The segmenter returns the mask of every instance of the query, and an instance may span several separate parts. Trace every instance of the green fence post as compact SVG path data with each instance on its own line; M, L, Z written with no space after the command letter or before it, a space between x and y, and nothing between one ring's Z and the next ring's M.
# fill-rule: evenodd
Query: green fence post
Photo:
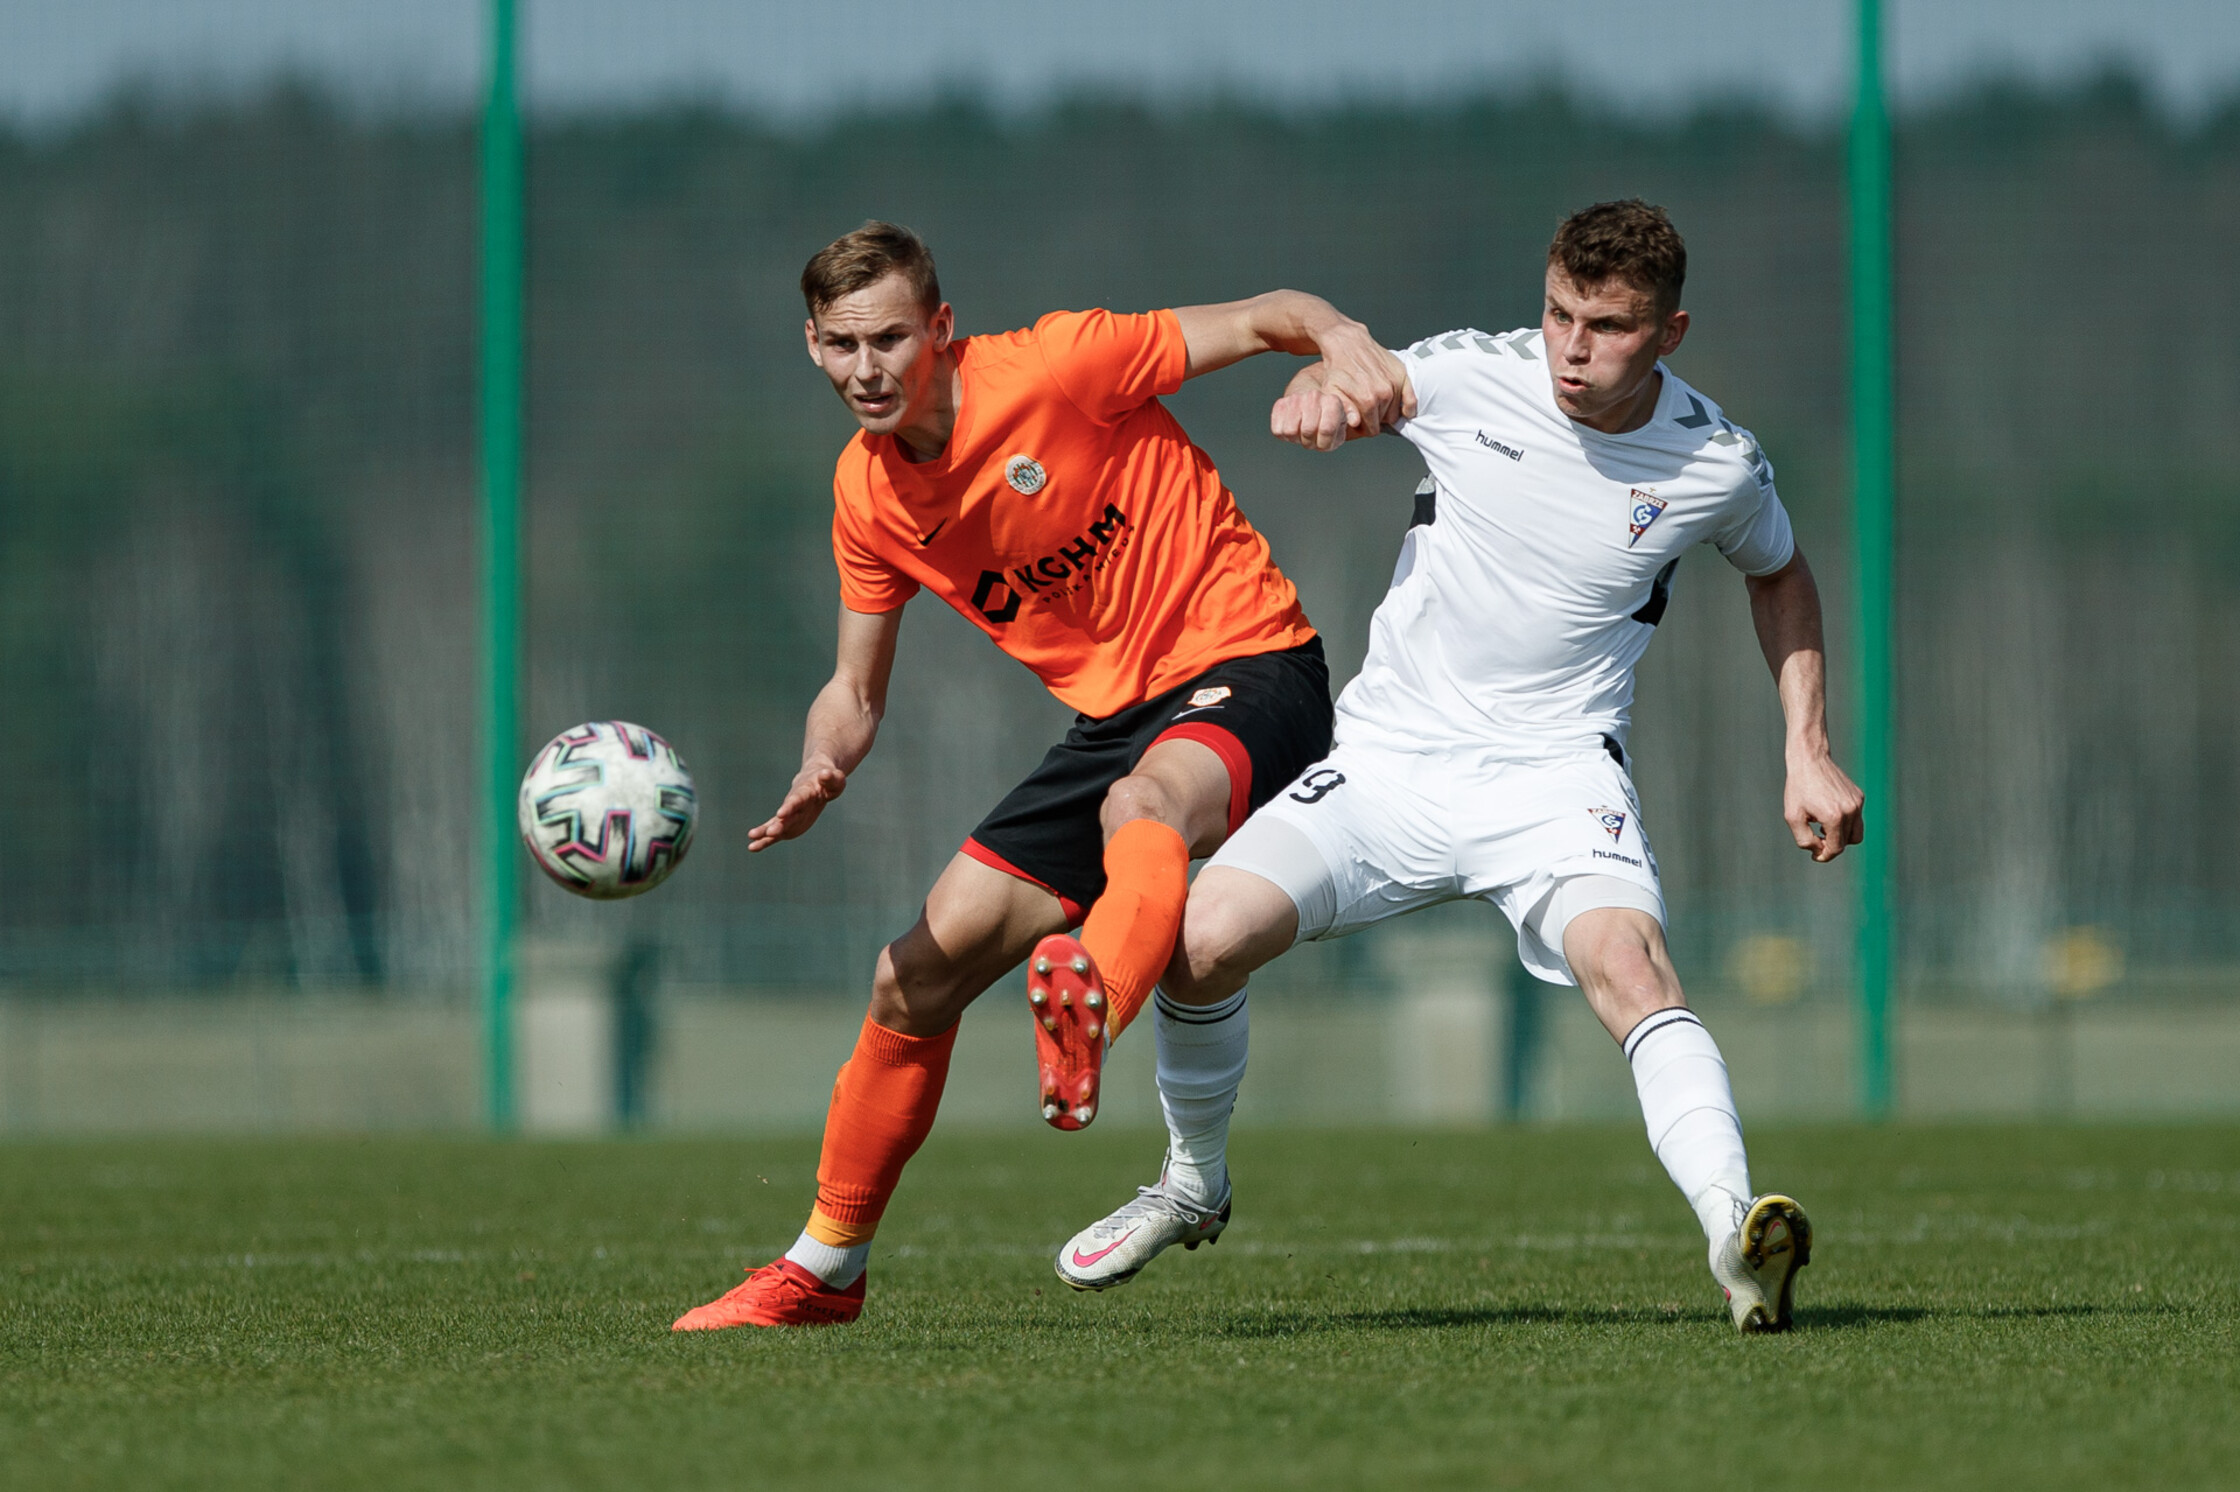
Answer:
M1857 80L1849 140L1849 172L1855 559L1858 630L1859 774L1870 820L1864 844L1858 847L1857 986L1859 1100L1864 1115L1880 1120L1891 1112L1890 991L1893 967L1893 865L1897 820L1892 767L1892 616L1894 469L1890 129L1884 95L1881 0L1856 0Z
M517 20L515 0L490 0L487 90L481 130L481 314L480 419L483 689L484 831L482 836L483 996L487 1115L492 1129L507 1130L513 1123L512 1003L513 943L517 893L515 835L519 574L519 498L522 460L523 154L517 91Z
M1532 1085L1544 1039L1545 995L1540 981L1520 964L1512 960L1509 971L1504 1077L1501 1094L1503 1119L1513 1123L1525 1120L1532 1111Z

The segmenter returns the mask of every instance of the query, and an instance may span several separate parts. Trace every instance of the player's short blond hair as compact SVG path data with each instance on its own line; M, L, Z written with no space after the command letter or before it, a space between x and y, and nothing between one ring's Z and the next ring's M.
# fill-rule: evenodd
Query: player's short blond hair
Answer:
M1573 213L1561 223L1549 248L1548 262L1583 287L1615 279L1651 296L1661 316L1678 310L1688 265L1684 241L1663 208L1632 198L1598 203Z
M857 229L838 238L810 258L802 274L801 287L812 318L842 297L871 286L891 274L902 273L929 317L943 303L933 255L922 239L907 227L879 220L869 220Z

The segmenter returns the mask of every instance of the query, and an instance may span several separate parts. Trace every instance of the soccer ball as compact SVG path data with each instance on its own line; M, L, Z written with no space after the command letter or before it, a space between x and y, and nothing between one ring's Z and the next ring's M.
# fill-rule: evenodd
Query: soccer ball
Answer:
M654 888L672 872L689 851L698 818L693 776L671 744L650 730L619 720L586 723L556 737L539 752L522 781L518 801L518 825L524 843L548 877L572 893L600 900L627 898Z

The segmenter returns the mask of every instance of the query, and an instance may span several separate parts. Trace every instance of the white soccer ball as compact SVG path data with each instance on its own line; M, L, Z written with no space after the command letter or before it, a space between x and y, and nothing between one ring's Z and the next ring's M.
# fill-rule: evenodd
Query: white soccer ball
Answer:
M697 823L697 800L692 774L670 743L648 729L619 720L586 723L556 737L539 752L522 781L518 801L518 824L523 841L546 875L568 891L594 899L621 899L641 894L664 881L688 853Z

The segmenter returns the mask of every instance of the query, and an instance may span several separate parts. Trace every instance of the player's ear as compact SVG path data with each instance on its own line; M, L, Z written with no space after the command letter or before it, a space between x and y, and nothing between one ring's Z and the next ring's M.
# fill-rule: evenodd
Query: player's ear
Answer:
M808 354L814 364L822 368L823 362L817 326L814 317L812 316L805 321L805 337Z
M954 337L954 319L952 305L944 301L933 314L930 323L933 347L937 351L945 349Z
M1677 350L1684 338L1690 323L1689 313L1684 309L1673 311L1667 319L1660 340L1658 355L1662 357L1670 355Z

